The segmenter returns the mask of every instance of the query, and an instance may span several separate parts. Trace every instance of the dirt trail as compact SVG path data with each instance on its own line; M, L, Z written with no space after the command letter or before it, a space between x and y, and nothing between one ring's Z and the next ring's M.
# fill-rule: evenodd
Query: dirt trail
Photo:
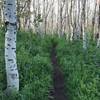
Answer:
M56 46L55 43L52 47L51 54L51 59L54 71L53 72L53 83L54 87L53 88L50 92L50 95L53 96L54 99L48 99L51 100L68 100L65 95L64 90L64 79L63 74L58 64L56 54Z

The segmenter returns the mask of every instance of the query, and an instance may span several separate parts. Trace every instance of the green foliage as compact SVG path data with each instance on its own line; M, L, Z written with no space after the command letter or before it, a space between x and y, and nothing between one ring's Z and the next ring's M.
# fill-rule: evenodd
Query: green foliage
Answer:
M92 43L89 47L87 53L85 51L85 59L84 57L84 53L82 49L82 42L77 41L71 42L69 43L64 40L60 40L57 47L57 54L61 68L63 71L65 78L65 87L66 87L65 91L66 91L69 98L69 100L99 100L100 98L100 50L96 49L94 45Z
M5 75L5 71L4 67L5 69L4 56L4 31L2 29L0 32L0 90L4 89L6 87L6 83L5 79L6 79Z
M19 71L20 81L20 89L19 93L14 93L9 97L4 94L4 90L6 89L6 77L5 72L4 53L4 30L0 31L0 100L48 100L49 94L49 89L53 87L52 73L53 71L50 59L50 55L51 49L53 43L57 44L57 53L58 61L62 70L63 70L65 81L65 91L69 98L69 100L99 100L100 98L100 52L99 48L95 48L96 46L95 42L89 41L90 44L88 48L87 52L83 52L82 47L82 41L73 41L71 42L67 41L63 38L59 38L59 37L55 35L51 36L46 36L46 35L42 38L32 33L20 32L18 32L17 39L17 62Z
M51 79L52 72L52 68L50 59L49 50L48 44L50 44L48 40L44 38L44 39L41 38L37 36L32 33L19 32L18 34L17 43L17 60L19 72L20 80L20 89L19 93L14 93L12 96L8 97L2 92L6 87L5 67L4 62L4 33L3 31L0 35L0 100L48 100L49 92L49 90L52 86L52 77Z

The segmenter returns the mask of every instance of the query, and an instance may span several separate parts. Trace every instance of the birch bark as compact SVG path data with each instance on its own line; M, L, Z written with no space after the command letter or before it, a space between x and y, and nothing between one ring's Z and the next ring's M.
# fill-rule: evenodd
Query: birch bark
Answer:
M97 40L97 47L100 47L100 0L98 0L99 5L98 18L98 34L99 36Z
M86 16L85 11L86 4L86 0L82 1L82 29L83 41L83 49L86 50L87 50L87 39L85 38L87 38L85 30L85 26L86 20L85 21Z
M7 83L7 92L11 92L12 93L14 91L18 91L19 89L19 75L17 67L16 56L16 39L17 29L17 25L16 10L16 0L4 0L4 12L5 24L7 28L7 30L5 34L5 63L6 67Z

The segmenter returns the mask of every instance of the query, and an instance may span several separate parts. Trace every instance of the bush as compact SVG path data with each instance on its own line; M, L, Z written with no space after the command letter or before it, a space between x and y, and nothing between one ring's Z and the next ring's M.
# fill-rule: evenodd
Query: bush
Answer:
M86 58L84 58L84 54L82 48L81 41L79 42L72 42L68 43L67 40L65 43L65 40L61 41L59 39L59 42L57 48L57 54L62 71L63 70L65 81L65 85L66 89L65 89L67 96L68 94L69 100L99 100L100 96L100 68L100 63L97 61L100 61L99 54L100 56L100 50L97 50L93 47L95 46L90 45L87 52ZM99 64L99 67L96 66L96 62L97 63ZM94 55L95 53L95 57L94 59Z
M20 80L20 89L19 93L14 93L12 96L8 97L3 93L4 89L6 89L6 81L3 80L6 80L5 73L4 56L4 37L3 33L1 34L0 35L0 54L3 54L1 55L0 56L0 90L0 100L48 100L49 92L49 90L52 86L52 77L51 79L52 72L52 68L51 64L48 44L50 44L49 37L45 38L43 38L43 39L31 33L19 32L17 37L17 60L19 72ZM48 40L46 39L48 38Z

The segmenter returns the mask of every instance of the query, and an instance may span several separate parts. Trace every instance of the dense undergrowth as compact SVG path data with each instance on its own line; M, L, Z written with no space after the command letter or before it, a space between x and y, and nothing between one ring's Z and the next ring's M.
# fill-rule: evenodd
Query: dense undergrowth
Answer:
M4 32L0 30L0 100L48 100L49 94L49 89L53 86L52 81L52 67L50 59L50 50L53 42L55 42L58 44L56 49L58 61L62 70L64 74L65 82L65 91L69 98L69 100L99 100L100 98L100 48L96 49L95 46L95 42L90 44L87 52L83 52L82 47L82 42L80 41L67 42L64 38L57 38L57 36L52 37L48 36L44 36L44 38L37 36L32 33L19 32L17 38L17 60L20 78L20 89L19 93L15 94L12 95L14 96L6 97L3 92L5 88L6 90L6 76L5 72L4 53Z
M66 43L66 40L62 39L60 39L58 43L57 50L57 55L61 68L63 71L65 79L65 85L66 89L65 90L69 98L69 100L99 100L100 98L100 48L96 49L95 43L91 43L89 46L87 51L83 51L82 48L82 43L78 41L77 41Z
M29 33L19 32L17 37L17 62L19 71L20 81L20 89L19 93L15 94L11 95L13 96L8 97L4 95L3 90L6 89L6 77L5 72L4 55L4 31L0 32L0 100L48 100L49 92L49 90L52 86L52 77L51 79L52 71L52 67L51 65L49 49L51 45L47 36L45 39L41 39L41 38L31 33Z

